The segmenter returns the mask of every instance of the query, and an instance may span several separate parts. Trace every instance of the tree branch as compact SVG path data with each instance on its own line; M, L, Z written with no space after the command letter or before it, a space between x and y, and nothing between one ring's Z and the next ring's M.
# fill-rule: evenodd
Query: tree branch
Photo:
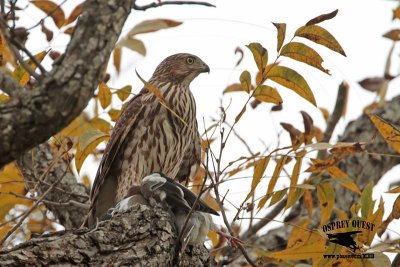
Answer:
M169 213L159 208L152 208L142 205L135 205L126 213L115 215L111 220L100 222L95 230L82 229L71 231L62 231L32 239L9 250L0 252L0 266L23 266L27 265L42 266L48 265L113 266L129 265L142 266L174 266L174 262L181 266L209 266L209 252L202 246L189 247L177 260L175 255L176 235L176 230Z
M23 89L16 79L15 80L12 76L2 69L0 69L0 89L6 93L11 97L15 96L17 93L18 92L22 91Z
M216 6L207 2L195 1L170 1L162 2L160 1L151 3L146 5L140 6L137 5L135 0L134 2L133 0L133 9L141 11L148 10L146 9L158 7L166 5L200 5L210 7L216 7Z
M123 0L116 2L105 0L90 0L85 2L85 7L80 17L65 53L50 72L46 73L33 90L21 90L7 103L0 107L0 164L0 168L6 164L18 158L20 154L43 142L66 126L84 109L91 98L100 78L103 69L118 38L124 23L132 8L132 0ZM98 10L103 10L99 14ZM27 134L31 138L26 138Z

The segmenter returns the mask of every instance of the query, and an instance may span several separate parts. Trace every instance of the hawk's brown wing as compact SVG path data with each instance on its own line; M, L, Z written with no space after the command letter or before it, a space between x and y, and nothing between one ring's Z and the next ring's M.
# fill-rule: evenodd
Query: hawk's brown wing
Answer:
M133 98L132 98L122 113L114 128L110 139L107 145L96 175L90 195L91 205L89 213L89 226L96 222L94 220L100 216L105 212L115 203L115 198L118 182L117 176L115 176L110 173L111 167L124 141L126 136L132 128L135 123L136 119L135 115L140 113L141 108L143 108L141 97L145 91L143 90ZM102 192L105 187L108 192Z

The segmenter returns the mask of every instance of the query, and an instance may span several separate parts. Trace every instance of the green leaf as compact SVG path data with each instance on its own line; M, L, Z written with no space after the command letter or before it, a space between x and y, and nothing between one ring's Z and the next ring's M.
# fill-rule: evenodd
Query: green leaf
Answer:
M298 73L292 69L283 66L275 65L271 67L271 68L267 74L267 78L268 78L292 90L305 99L311 103L316 106L316 102L313 94L309 86L304 78Z
M243 91L250 92L252 88L251 81L251 76L249 72L245 70L245 72L244 70L240 76L240 80L242 88Z
M116 48L126 47L127 48L140 54L144 56L146 55L146 49L143 42L141 40L131 37L129 38L125 38L120 41L116 44Z
M143 33L147 33L157 31L163 29L174 27L176 27L182 24L183 22L176 21L167 19L153 19L151 20L147 20L143 21L136 25L129 31L128 36L132 36Z
M291 42L282 47L281 54L282 55L309 65L318 69L330 75L329 70L328 70L322 67L322 65L321 65L323 61L322 57L313 49L310 47L302 43L296 42Z
M246 46L249 48L252 53L258 69L259 69L260 72L262 72L267 64L268 60L268 52L261 44L257 43L250 43L250 44Z
M278 104L276 105L282 104L283 101L280 95L276 89L276 88L271 87L266 85L260 85L258 86L257 86L254 92L253 97L260 101L264 102Z
M327 30L320 26L316 25L310 25L308 26L303 26L298 29L295 33L295 36L297 36L305 38L316 43L324 46L334 51L343 55L343 56L347 56L346 55L343 49L336 39Z
M277 34L277 51L279 52L283 44L285 38L286 32L286 24L284 23L273 23L273 24L277 29L278 33Z
M360 199L361 207L361 214L364 219L368 219L372 213L374 208L375 202L372 198L372 192L374 184L373 181L370 181L364 188L361 195Z
M98 130L91 130L93 131L88 131L83 134L83 135L79 137L78 142L77 151L75 157L75 163L77 170L78 174L80 172L82 165L84 161L91 152L103 141L108 140L109 136L109 134L107 134Z
M107 108L111 103L111 101L112 97L110 88L103 82L102 81L99 85L98 98L103 109Z
M125 101L130 95L131 94L132 86L128 85L127 85L116 91L116 93L118 97L121 101Z
M251 186L251 190L248 194L244 202L248 200L254 193L256 188L260 181L270 160L270 156L267 156L256 162L255 165L252 182Z

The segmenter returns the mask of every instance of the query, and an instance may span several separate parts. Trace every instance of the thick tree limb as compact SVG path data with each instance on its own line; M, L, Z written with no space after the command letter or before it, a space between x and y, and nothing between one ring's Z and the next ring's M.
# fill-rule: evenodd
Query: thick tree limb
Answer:
M17 163L23 174L27 185L31 189L35 188L40 197L60 176L61 178L65 171L70 167L61 160L58 160L45 177L45 181L38 181L38 178L42 176L45 171L47 171L51 163L55 157L48 143L44 143L25 153L18 159ZM77 182L76 178L71 171L68 171L58 185L49 193L45 199L46 200L57 203L64 203L70 201L74 201L82 203L88 203L89 195L84 185ZM47 208L53 213L60 223L67 229L78 228L82 223L84 218L87 213L87 209L74 205L70 205L61 207L55 204L45 203Z
M0 167L16 159L24 152L43 142L66 126L84 109L91 98L100 78L102 71L117 40L125 21L131 10L133 1L129 0L114 1L110 0L90 0L85 2L85 6L70 41L65 53L52 70L45 75L32 90L18 90L9 103L0 106ZM0 80L4 81L9 79L3 71Z
M111 220L100 223L96 229L91 231L84 229L55 233L30 240L10 250L0 252L0 266L33 266L64 265L119 266L123 265L140 266L207 266L209 259L209 252L202 246L189 248L176 260L175 246L176 232L169 213L158 208L154 209L141 205L134 205L130 212L114 216Z

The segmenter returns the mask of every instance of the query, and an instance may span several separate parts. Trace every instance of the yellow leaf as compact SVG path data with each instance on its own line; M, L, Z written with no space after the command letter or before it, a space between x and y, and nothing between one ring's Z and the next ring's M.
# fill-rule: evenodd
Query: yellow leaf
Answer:
M15 57L11 50L10 50L9 46L2 33L0 31L0 66L4 66L8 63L15 67L16 66L16 62Z
M393 148L399 153L400 153L400 130L396 127L390 123L378 116L373 114L368 114L369 117L382 136L385 141Z
M316 106L316 102L313 94L308 84L304 78L298 73L292 69L283 66L273 65L267 74L267 78L268 78L292 90L305 99L311 103Z
M326 108L320 107L319 108L319 109L321 112L326 123L327 122L330 120L330 113Z
M141 40L131 37L127 38L125 38L116 43L116 47L119 48L125 47L140 54L144 56L146 55L146 49L144 44Z
M115 47L113 55L113 59L114 65L118 74L120 71L121 62L122 50L120 47Z
M275 192L273 192L269 206L271 206L277 203L278 202L286 195L288 188L284 188L286 189L279 190Z
M33 4L44 12L53 19L54 22L58 28L60 28L64 25L65 21L65 15L62 9L55 3L51 1L47 0L31 0L32 5Z
M111 91L109 87L103 82L102 81L99 85L98 96L99 101L103 109L107 108L111 103L112 97Z
M109 134L111 125L110 124L109 122L103 119L97 117L95 118L94 118L89 122L91 126L92 126L97 129L107 134Z
M277 51L278 53L283 44L285 38L286 32L286 24L284 23L273 23L273 24L277 29L278 33L277 34Z
M332 211L335 201L335 193L333 188L331 184L326 182L324 182L317 185L317 195L319 203L319 206L321 210L321 217L320 226L324 225L329 219L331 215Z
M87 131L92 130L94 129L92 125L91 126L90 121L85 113L81 113L79 116L74 119L71 123L55 136L56 139L60 139L61 136L78 137Z
M242 88L243 91L250 92L252 88L251 81L251 76L249 72L244 70L240 76L240 80Z
M265 195L260 201L258 205L258 208L261 209L265 204L267 200L271 197L271 193L272 193L274 189L280 174L287 159L287 156L282 156L282 157L278 159L271 179L268 185L267 191Z
M306 225L307 221L300 221L300 224L293 228L293 230L290 236L290 241L287 248L283 250L271 253L267 256L278 259L295 260L315 258L320 258L324 254L326 249L325 245L326 241L319 233L305 229L307 228L302 225Z
M2 104L7 103L10 99L10 97L8 95L0 93L0 104Z
M121 101L123 101L127 99L130 95L131 94L132 86L128 85L127 85L116 91L117 95Z
M400 7L398 7L393 10L391 11L393 11L393 15L392 19L394 20L395 19L400 19Z
M136 25L129 31L128 36L133 36L138 34L152 32L167 28L176 27L182 24L183 22L176 21L167 19L153 19L151 20L147 20L143 21Z
M108 113L109 117L110 115L111 120L115 122L116 121L118 120L119 116L120 116L122 111L120 110L114 109L110 109Z
M18 168L15 163L8 163L4 168L0 170L0 221L1 221L8 212L12 208L17 204L22 204L26 205L32 202L31 201L9 194L11 192L17 195L25 195L26 191L23 176Z
M85 186L85 187L89 189L90 192L91 186L91 181L88 175L84 175L82 178L82 182Z
M249 48L252 53L258 69L262 73L264 69L267 64L268 60L268 52L261 44L257 43L250 43L250 44L246 46Z
M307 151L303 150L296 154L296 162L293 168L292 175L290 179L290 187L288 195L288 197L285 209L287 209L293 205L299 198L299 191L302 191L301 194L305 191L298 188L294 188L294 186L298 184L298 180L302 164L303 159Z
M278 104L278 105L283 103L282 99L276 88L271 87L266 85L260 85L256 87L256 88L253 95L257 100L264 102Z
M243 90L243 89L242 85L238 83L233 83L235 84L232 84L228 86L224 89L223 94L230 92L242 92Z
M295 36L297 36L305 38L316 43L324 46L334 51L343 55L343 56L347 56L346 55L343 49L336 39L325 29L323 27L316 25L310 25L308 26L303 26L298 29L295 33Z
M30 76L30 74L20 65L18 65L13 72L12 75L22 86L26 85L28 83ZM40 63L47 54L49 52L45 51L43 51L39 53L35 55L34 54L35 59ZM30 69L35 70L37 66L29 59L30 60L24 61L32 68Z
M311 216L313 209L313 200L312 195L310 190L305 190L304 194L303 195L303 202L307 209L309 216Z
M315 50L308 46L302 43L296 42L291 42L283 46L280 54L282 55L309 65L318 69L325 73L330 74L328 70L322 67L323 58L322 60L322 58Z
M251 190L244 201L245 202L254 194L255 190L261 179L269 162L270 158L270 156L269 156L262 158L263 159L257 161L255 164L252 182L251 186Z
M89 131L84 133L83 135L79 137L76 155L75 156L75 163L77 171L79 174L81 168L84 161L91 152L103 141L108 140L109 136L109 134L96 130L92 130L94 131Z

